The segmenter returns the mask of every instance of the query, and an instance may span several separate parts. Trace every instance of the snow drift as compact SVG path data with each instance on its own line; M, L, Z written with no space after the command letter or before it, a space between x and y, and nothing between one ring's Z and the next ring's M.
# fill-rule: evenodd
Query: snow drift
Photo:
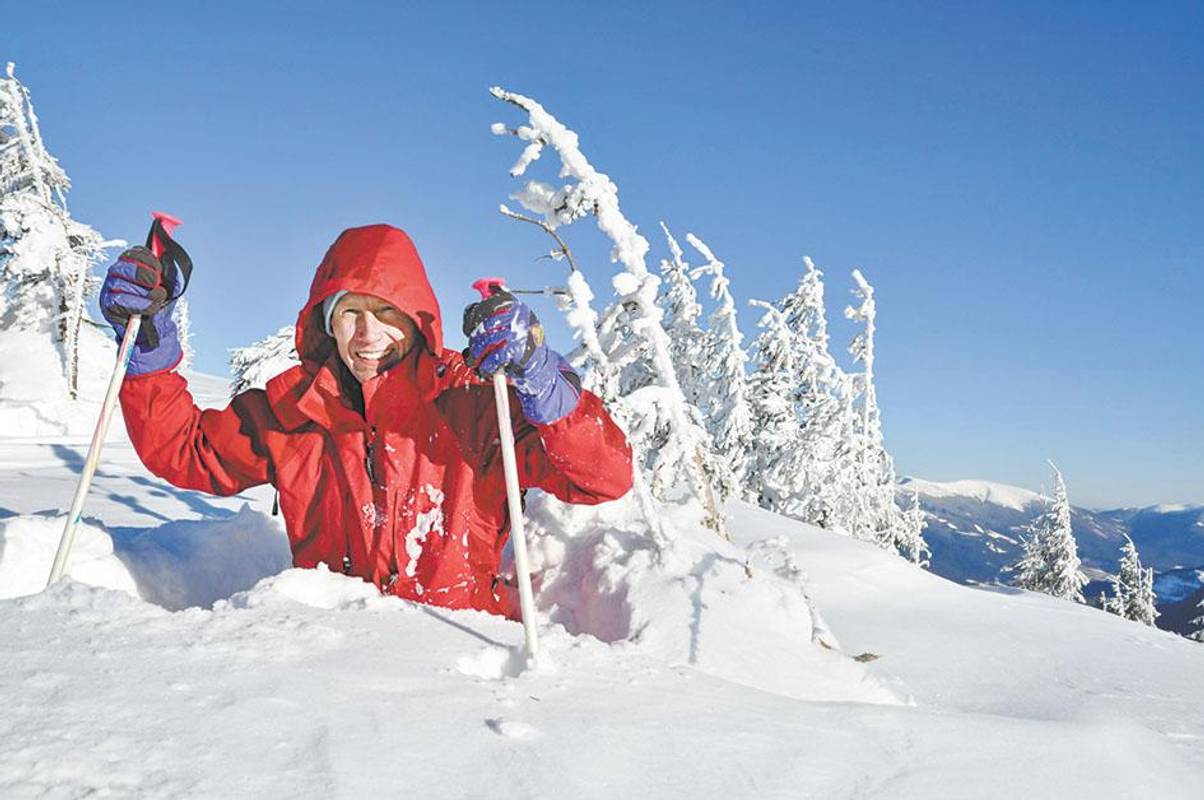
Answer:
M531 511L539 522L546 611L583 627L609 620L612 643L548 622L542 636L548 660L536 670L518 670L512 656L523 637L518 624L473 611L452 612L382 597L370 585L322 570L287 569L212 605L171 612L124 592L67 580L48 590L0 602L0 632L8 665L0 675L0 796L221 797L359 797L404 792L453 796L686 797L1193 797L1204 770L1204 705L1192 687L1204 662L1204 647L1079 606L1021 592L991 592L951 584L864 543L826 533L741 504L731 510L736 543L708 549L732 571L698 568L708 541L687 535L666 559L666 575L615 560L603 540L622 536L621 509L593 509L606 525L561 541L553 526L570 522L541 499ZM747 634L731 640L735 616L720 605L766 614L765 597L784 601L777 623L809 649L813 622L788 615L792 582L753 557L751 580L741 562L750 547L808 565L805 586L843 640L882 656L868 665L865 699L880 699L882 680L914 698L914 705L802 700L793 686L841 676L822 661L774 660L776 643ZM760 682L776 667L782 692L749 687L747 677L717 678L721 655L747 649L760 653ZM588 574L604 577L575 607L568 600L567 581ZM691 666L689 622L701 607L704 619ZM88 551L100 562L108 556L98 527ZM704 575L702 607L682 602L700 590L692 575ZM32 536L31 520L22 517L4 528ZM5 569L16 567L17 550L5 548Z
M722 541L696 521L666 553L656 552L642 533L630 500L578 509L541 494L531 504L535 578L541 608L551 623L562 625L569 634L587 635L670 663L688 665L718 677L800 699L898 703L899 699L869 676L863 666L840 654L831 635L818 642L823 631L806 598L801 576L782 564L790 557L757 544L746 551ZM170 610L207 608L255 587L261 579L278 590L310 579L277 576L292 565L286 538L279 522L244 505L236 515L224 519L171 522L152 529L126 529L110 534L95 524L82 524L67 574L75 581L122 592ZM17 597L42 591L63 526L63 517L20 516L0 522L0 597ZM331 574L318 593L363 599L376 591L358 579ZM313 600L284 591L297 600L325 608L337 608L341 601ZM678 520L689 521L689 510L682 509Z

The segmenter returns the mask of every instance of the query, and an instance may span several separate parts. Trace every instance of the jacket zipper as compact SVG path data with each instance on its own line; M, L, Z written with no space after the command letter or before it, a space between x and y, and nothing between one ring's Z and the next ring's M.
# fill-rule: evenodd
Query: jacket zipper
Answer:
M366 444L365 467L372 487L376 487L377 483L374 464L376 429L374 427L370 429L369 439Z
M373 460L375 449L376 427L371 427L367 435L366 450L364 461L364 466L370 482L370 487L375 488L377 482ZM350 574L352 567L351 553L352 549L352 541L350 529L345 527L345 554L342 561L343 574Z

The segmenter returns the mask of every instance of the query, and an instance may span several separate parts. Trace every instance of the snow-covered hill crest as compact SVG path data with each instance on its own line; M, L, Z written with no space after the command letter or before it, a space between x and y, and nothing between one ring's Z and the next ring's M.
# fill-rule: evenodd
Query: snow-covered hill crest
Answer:
M936 482L913 477L901 479L900 485L904 492L917 491L924 498L931 500L937 498L968 498L983 503L1025 512L1031 511L1033 506L1043 503L1043 496L1036 492L1013 486L984 480L962 480L947 482Z

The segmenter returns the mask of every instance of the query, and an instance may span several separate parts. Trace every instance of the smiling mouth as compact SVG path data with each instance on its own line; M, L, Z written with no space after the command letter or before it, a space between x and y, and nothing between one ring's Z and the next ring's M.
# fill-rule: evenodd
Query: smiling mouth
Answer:
M391 348L381 348L383 349L365 350L354 351L353 355L358 359L368 361L379 361L391 351Z

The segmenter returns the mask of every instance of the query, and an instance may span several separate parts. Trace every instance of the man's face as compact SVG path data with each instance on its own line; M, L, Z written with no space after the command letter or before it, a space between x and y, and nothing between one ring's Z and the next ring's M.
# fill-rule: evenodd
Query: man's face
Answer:
M332 315L331 327L340 357L355 377L362 383L397 363L413 349L419 337L416 325L408 316L383 299L371 295L350 293L339 300Z

